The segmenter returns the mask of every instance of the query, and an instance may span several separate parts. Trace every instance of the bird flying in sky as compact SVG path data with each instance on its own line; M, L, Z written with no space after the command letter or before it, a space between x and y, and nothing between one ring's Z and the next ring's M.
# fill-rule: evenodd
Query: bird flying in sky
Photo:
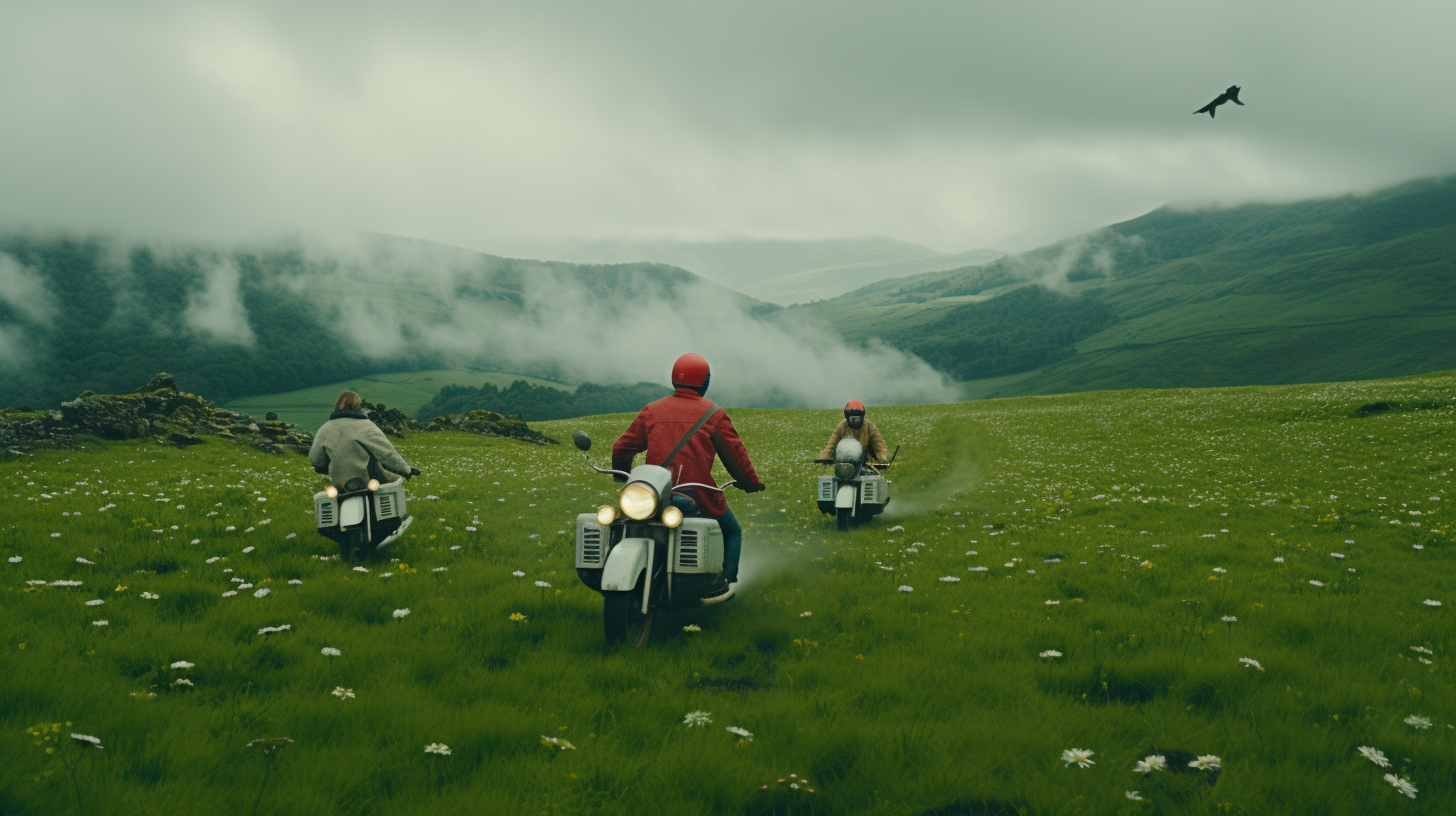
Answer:
M1227 102L1231 101L1241 106L1245 104L1238 100L1238 95L1241 90L1239 86L1235 85L1229 87L1227 90L1202 108L1194 112L1194 114L1208 113L1212 119L1215 117L1217 107Z

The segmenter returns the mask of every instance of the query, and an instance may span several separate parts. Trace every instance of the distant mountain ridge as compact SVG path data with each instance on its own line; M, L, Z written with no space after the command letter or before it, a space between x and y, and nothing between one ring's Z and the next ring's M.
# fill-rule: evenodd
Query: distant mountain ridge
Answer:
M1126 222L983 265L875 283L827 303L789 308L781 319L818 319L858 342L877 339L912 352L964 380L1021 375L989 393L993 396L1114 388L1269 384L1369 378L1456 368L1456 176L1413 181L1367 195L1221 208L1162 208ZM1008 344L1006 334L986 335L983 327L996 322L1015 327L1028 341ZM1016 292L1029 287L1042 291L1033 298Z
M875 281L933 271L941 271L992 260L1005 254L988 248L949 254L911 243L881 237L810 240L730 239L717 241L623 240L563 242L537 248L533 253L580 263L628 262L658 262L675 266L763 301L783 305L832 298Z

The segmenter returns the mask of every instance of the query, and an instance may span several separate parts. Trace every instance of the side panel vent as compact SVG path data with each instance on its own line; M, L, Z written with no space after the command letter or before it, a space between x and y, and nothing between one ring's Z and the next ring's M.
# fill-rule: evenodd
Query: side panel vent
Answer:
M315 509L316 520L318 527L323 528L334 527L337 523L337 507L336 503L333 499L325 498L321 500L316 500Z
M596 521L594 514L580 514L577 519L576 554L576 568L600 568L603 563L604 550L603 546L604 530Z
M395 496L389 493L381 493L376 495L375 499L376 513L376 518L383 520L396 517Z
M699 537L697 530L683 529L680 533L678 552L678 568L697 569L700 563Z
M835 497L832 477L820 476L818 482L818 500L823 501L833 501Z

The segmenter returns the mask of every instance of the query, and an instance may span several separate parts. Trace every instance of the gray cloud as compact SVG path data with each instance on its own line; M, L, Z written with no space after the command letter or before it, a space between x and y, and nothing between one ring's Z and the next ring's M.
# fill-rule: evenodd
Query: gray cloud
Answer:
M220 342L251 347L255 339L249 324L246 310L242 302L239 289L241 274L236 262L231 257L224 257L204 272L202 288L192 293L182 316L185 324L199 333Z
M0 308L11 313L13 322L7 325L0 325L0 370L23 368L30 360L32 343L26 329L50 323L55 313L55 303L41 278L24 265L8 254L0 253Z
M0 302L26 321L34 323L49 323L54 314L56 305L43 280L26 266L8 254L0 253Z
M1434 1L1384 4L1280 3L799 3L291 4L6 4L0 11L0 182L0 221L219 239L292 229L365 229L426 237L503 254L556 239L889 236L950 250L984 246L1021 249L1136 215L1170 200L1284 199L1358 189L1456 168L1456 109L1448 104L1456 71L1456 5ZM1246 108L1225 107L1216 121L1190 113L1233 82L1243 85Z

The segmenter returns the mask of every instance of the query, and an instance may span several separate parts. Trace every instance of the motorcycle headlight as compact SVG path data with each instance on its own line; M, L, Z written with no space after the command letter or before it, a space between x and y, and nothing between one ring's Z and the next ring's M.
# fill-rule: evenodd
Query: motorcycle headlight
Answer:
M330 498L336 498L338 494L338 489L333 485L328 485L324 491L325 495Z
M603 505L597 510L596 517L597 523L603 526L609 526L616 520L616 509L609 505Z
M623 489L619 499L619 505L626 516L634 520L644 520L650 518L657 510L658 499L654 490L646 484L639 482L633 482Z
M367 484L367 487L371 492L379 490L381 483L376 479L370 479Z
M837 479L844 480L848 480L854 478L858 470L858 465L854 462L837 462L834 466L834 472Z
M670 505L663 510L660 518L662 523L670 528L675 528L682 524L684 517L683 512L676 506Z

